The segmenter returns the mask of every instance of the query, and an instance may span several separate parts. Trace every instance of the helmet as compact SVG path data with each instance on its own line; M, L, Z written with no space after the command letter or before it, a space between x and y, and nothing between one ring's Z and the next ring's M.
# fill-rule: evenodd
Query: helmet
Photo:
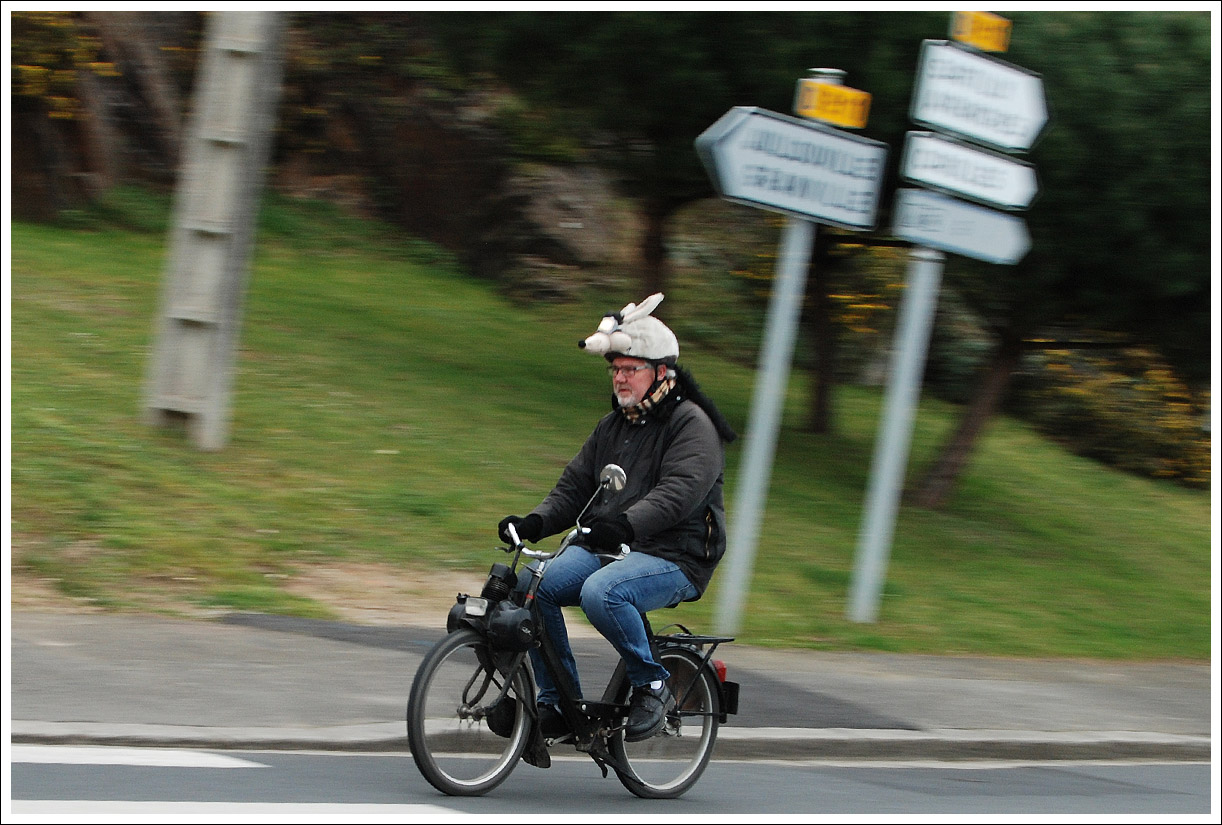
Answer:
M673 365L679 356L679 346L675 333L661 321L651 316L620 326L620 332L627 334L629 340L626 348L609 351L605 354L608 359L618 356L627 356L655 362L664 362Z
M605 315L594 334L579 342L579 346L596 354L602 354L609 359L618 356L625 356L674 365L679 355L679 345L674 332L661 321L650 314L663 299L663 293L656 293L638 305L630 303L619 312Z

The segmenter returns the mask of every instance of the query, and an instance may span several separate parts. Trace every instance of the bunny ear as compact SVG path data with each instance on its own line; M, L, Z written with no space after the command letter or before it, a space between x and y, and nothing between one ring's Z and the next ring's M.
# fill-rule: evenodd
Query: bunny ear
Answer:
M623 323L627 323L633 321L649 316L652 312L661 302L664 298L664 293L655 293L647 298L638 305L630 304L622 310Z

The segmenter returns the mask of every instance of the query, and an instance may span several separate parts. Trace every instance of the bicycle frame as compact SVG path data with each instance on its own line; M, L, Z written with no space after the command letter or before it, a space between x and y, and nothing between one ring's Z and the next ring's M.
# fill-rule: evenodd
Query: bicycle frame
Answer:
M516 568L522 554L539 558L537 566L524 568L531 580L523 592L522 603L528 608L538 630L538 649L543 663L556 686L560 699L557 706L570 728L569 737L577 750L589 754L606 774L608 765L624 771L628 766L618 764L606 746L607 739L624 723L628 708L625 703L629 689L623 662L618 664L604 692L602 701L596 702L585 700L578 692L545 630L534 598L550 561L562 554L579 531L573 530L554 554L542 554L525 549L519 544L511 569Z

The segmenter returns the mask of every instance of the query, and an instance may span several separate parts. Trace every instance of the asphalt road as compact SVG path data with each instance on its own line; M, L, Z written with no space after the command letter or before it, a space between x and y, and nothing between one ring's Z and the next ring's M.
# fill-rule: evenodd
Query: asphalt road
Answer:
M565 816L620 821L626 816L685 821L750 821L770 815L927 817L953 815L1062 816L1204 816L1210 812L1210 765L1195 763L1147 764L1085 763L843 763L713 762L699 783L679 800L642 800L630 795L613 776L604 779L587 757L558 759L545 771L521 764L505 784L481 798L450 798L433 791L418 774L409 756L389 754L245 751L191 752L179 750L17 745L12 770L13 812L23 818L69 812L82 819L117 814L214 817L211 821L255 821L264 817L332 821L362 821L363 815L384 817L378 821L422 821L493 816Z

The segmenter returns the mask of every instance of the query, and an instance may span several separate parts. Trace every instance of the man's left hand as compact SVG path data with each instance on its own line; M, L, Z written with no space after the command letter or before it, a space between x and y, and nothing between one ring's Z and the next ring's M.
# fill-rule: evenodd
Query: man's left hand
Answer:
M634 537L634 532L625 514L621 514L614 517L600 517L593 520L587 526L589 533L585 536L585 541L589 548L598 551L618 553L622 544L631 544Z

